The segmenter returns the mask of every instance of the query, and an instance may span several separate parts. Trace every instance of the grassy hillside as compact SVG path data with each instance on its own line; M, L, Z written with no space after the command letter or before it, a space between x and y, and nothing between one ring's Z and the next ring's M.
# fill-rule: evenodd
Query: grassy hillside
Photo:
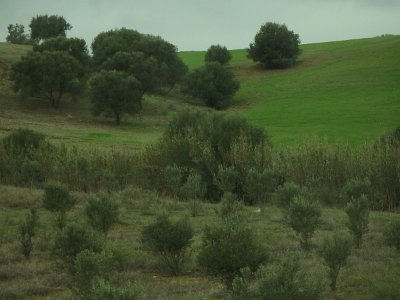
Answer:
M231 65L241 83L241 88L235 97L234 105L227 112L241 115L253 123L265 127L277 147L296 144L314 135L325 137L330 141L340 140L356 145L368 140L374 140L385 131L390 130L400 123L400 60L398 54L400 50L400 36L387 37L302 45L302 54L296 67L287 70L265 71L247 58L245 50L231 50L233 58ZM54 140L60 140L72 144L90 144L113 145L124 147L140 147L157 139L168 120L178 111L191 107L182 100L171 97L147 97L144 102L144 109L139 115L127 118L121 127L114 126L111 120L92 117L88 111L89 105L88 100L84 97L75 101L64 99L60 110L56 111L48 108L47 102L36 99L22 101L10 89L11 83L5 79L11 63L19 59L30 47L0 43L0 136L6 134L11 129L23 126L42 131ZM191 69L202 66L205 52L181 52L180 56Z
M231 65L241 82L241 88L235 98L236 106L228 111L244 116L253 123L265 127L270 134L275 145L288 145L300 142L303 138L315 135L325 137L331 141L340 140L355 144L359 144L366 140L375 139L386 130L390 130L400 123L400 59L398 55L400 48L400 36L387 37L302 45L302 54L296 67L288 70L265 71L246 58L245 50L232 50L233 58ZM201 65L205 52L185 52L180 55L191 69Z

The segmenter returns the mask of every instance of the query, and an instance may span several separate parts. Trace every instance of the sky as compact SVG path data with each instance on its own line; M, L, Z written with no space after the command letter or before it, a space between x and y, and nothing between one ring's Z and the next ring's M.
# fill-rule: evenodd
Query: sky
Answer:
M369 37L385 34L400 34L400 0L256 0L91 0L0 0L0 41L5 41L8 24L21 24L25 26L25 31L29 33L29 22L33 16L47 14L55 14L63 16L73 27L67 34L68 37L77 37L85 39L89 46L98 33L123 27L134 29L142 33L158 35L178 47L178 51L199 50L206 50L210 45L219 44L231 49L247 48L262 24L269 22L284 24L300 36L302 44Z

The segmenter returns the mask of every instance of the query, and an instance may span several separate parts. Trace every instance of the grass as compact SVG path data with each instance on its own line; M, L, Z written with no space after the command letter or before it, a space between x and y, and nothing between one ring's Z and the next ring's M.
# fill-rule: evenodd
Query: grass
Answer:
M146 299L226 299L228 295L222 284L217 280L205 276L196 265L196 254L201 241L201 235L205 224L211 225L217 222L219 217L215 214L216 204L203 203L200 215L190 219L195 229L194 241L182 275L175 277L170 277L156 257L142 248L139 240L141 229L147 224L161 211L166 211L175 217L189 214L188 203L162 197L153 192L145 191L133 188L129 188L111 195L120 205L120 216L118 224L113 227L108 236L108 242L119 248L125 255L124 267L112 276L120 286L133 281L143 286L146 292ZM0 258L0 298L9 299L56 299L68 294L67 277L54 263L54 258L48 253L54 233L51 228L54 220L50 213L42 209L38 211L41 225L34 241L33 257L27 262L20 253L16 232L18 222L32 205L40 206L42 194L40 190L0 186L1 195L0 200ZM353 251L347 266L343 268L339 276L337 293L331 293L327 288L323 299L395 299L400 293L399 279L400 253L384 245L382 234L383 228L388 221L396 219L398 215L392 213L372 212L370 216L370 225L361 248ZM253 227L259 237L259 241L267 246L270 256L267 265L277 264L286 251L300 251L298 239L294 233L286 224L281 210L272 205L269 205L259 213L255 207L245 207L245 214L249 224ZM321 276L326 276L326 268L321 260L316 254L316 248L326 234L335 229L345 229L346 216L343 210L324 207L321 225L312 240L312 249L310 253L301 253L302 261L312 270ZM69 215L70 220L76 221L83 218L84 194L75 194L78 198L78 204ZM24 204L21 199L27 199Z

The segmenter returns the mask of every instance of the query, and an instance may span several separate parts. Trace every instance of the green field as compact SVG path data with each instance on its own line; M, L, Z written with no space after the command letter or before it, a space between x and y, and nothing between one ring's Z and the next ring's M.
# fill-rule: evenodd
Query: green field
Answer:
M342 141L355 145L378 138L383 132L390 130L400 123L400 60L398 56L400 49L400 36L395 36L303 45L298 65L292 69L271 71L262 69L247 58L245 50L232 50L232 58L231 66L241 83L241 87L234 100L234 105L227 109L227 113L241 115L252 123L265 127L276 147L296 144L313 136L325 137L330 141ZM29 46L16 46L0 42L0 73L2 77L0 88L0 134L4 134L8 129L25 126L40 130L55 139L74 144L109 144L140 147L157 139L166 123L175 112L190 107L181 98L177 99L172 95L168 97L147 97L144 102L145 109L138 116L126 118L123 126L117 127L105 119L92 117L88 111L89 104L85 97L75 102L64 100L61 110L55 112L47 107L47 103L39 100L21 100L10 91L10 83L5 81L7 71L12 63L29 50ZM181 52L180 56L191 70L204 64L204 52Z

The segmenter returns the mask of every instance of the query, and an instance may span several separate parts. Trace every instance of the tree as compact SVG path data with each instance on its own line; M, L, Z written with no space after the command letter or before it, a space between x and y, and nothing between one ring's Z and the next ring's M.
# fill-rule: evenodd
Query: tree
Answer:
M212 62L213 63L208 63L204 66L192 72L185 77L182 84L182 92L190 96L204 100L207 106L216 108L222 106L229 100L230 100L239 88L239 82L235 80L232 71L222 66L220 63Z
M396 220L394 220L388 224L386 228L385 227L384 236L386 241L386 245L394 247L400 252L400 220L399 218Z
M295 62L300 52L299 46L300 42L299 35L294 33L293 31L289 31L286 25L282 25L275 23L269 22L263 25L262 25L259 31L256 35L253 43L250 44L250 48L248 50L248 57L253 59L255 62L259 62L264 65L265 68L284 68L292 66Z
M175 222L170 220L169 216L165 214L162 214L152 223L145 226L142 231L142 243L152 251L158 254L165 265L166 265L173 275L179 274L183 263L185 253L187 249L191 244L194 233L192 226L187 218L182 218Z
M215 45L211 45L208 49L205 56L205 62L218 62L223 65L227 64L231 59L232 57L231 55L225 46Z
M92 104L92 113L95 115L99 115L103 113L107 116L113 116L117 125L119 125L123 114L126 113L132 115L139 111L141 108L141 102L143 94L140 82L134 77L124 72L110 71L101 71L93 76L90 81L90 96Z
M24 220L22 220L19 224L19 234L21 245L21 251L24 256L28 259L30 256L33 247L33 243L32 239L34 236L39 223L39 220L36 209L32 208L29 215L26 215Z
M247 267L254 272L258 266L266 260L266 251L258 241L252 228L247 225L241 217L236 214L230 214L223 219L221 224L206 227L202 240L202 244L198 254L198 264L205 269L207 273L220 277L224 280L228 288L232 289L232 282L235 277L241 275L240 270Z
M351 252L352 246L352 240L350 236L345 232L334 232L331 236L324 239L318 251L320 256L324 259L326 264L329 268L329 276L331 280L330 286L332 290L336 290L336 283L339 272L341 268L346 265L347 259Z
M8 30L8 36L6 37L6 41L11 43L14 44L26 44L29 42L29 38L28 37L25 33L24 30L24 26L20 24L14 24L16 25L10 24L9 24L7 28Z
M85 213L89 220L89 221L93 228L102 231L105 237L112 226L118 219L118 206L116 202L111 199L109 195L104 194L99 198L93 196L88 198L85 207Z
M62 96L66 93L77 93L79 86L84 74L82 66L74 57L63 51L44 51L43 53L31 51L18 62L12 65L11 78L14 82L14 91L20 92L24 95L45 97L53 108L59 108L60 103Z
M31 39L37 43L43 40L54 37L61 36L66 36L66 31L72 29L72 27L62 16L54 15L49 15L39 15L32 18L29 26L31 30Z
M81 64L85 66L89 63L89 59L90 59L86 43L84 39L74 38L67 38L63 36L59 36L47 39L40 44L33 45L33 51L40 52L42 53L46 51L62 51L66 52L78 60Z
M362 235L368 231L369 213L368 203L368 199L363 193L360 197L356 198L352 198L348 203L345 209L346 213L348 216L349 220L347 225L351 232L352 232L356 248L360 248L362 241Z
M66 185L54 181L50 181L45 184L44 190L43 207L47 210L58 213L58 217L57 222L58 226L62 229L65 225L66 221L66 213L76 204L76 199L70 194L68 189Z
M293 198L290 204L288 212L288 220L289 224L293 229L300 237L300 244L304 250L308 250L310 247L310 240L312 236L317 228L320 222L321 211L317 203L314 202L307 199L302 196L297 196Z

